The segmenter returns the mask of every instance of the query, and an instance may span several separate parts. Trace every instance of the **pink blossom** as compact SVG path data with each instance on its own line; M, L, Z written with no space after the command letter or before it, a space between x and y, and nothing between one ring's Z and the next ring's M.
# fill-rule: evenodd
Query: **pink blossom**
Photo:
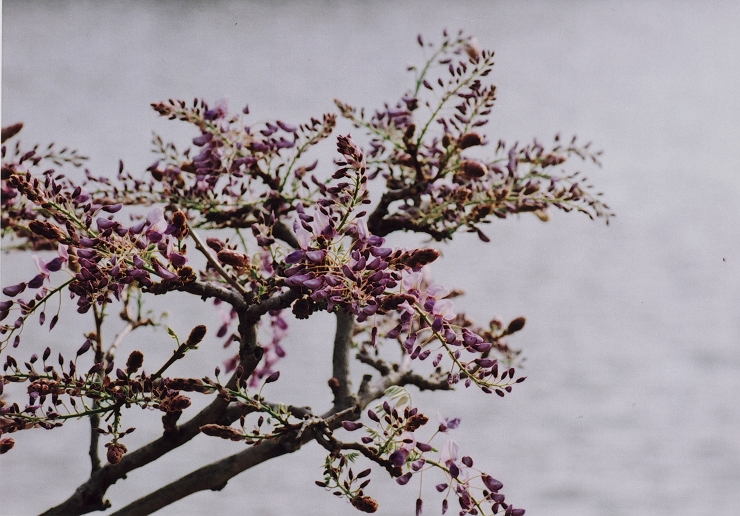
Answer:
M459 446L455 441L450 439L442 446L440 453L440 461L444 464L449 467L451 463L455 462L457 459L459 451Z
M301 249L306 250L312 239L312 234L305 229L303 227L300 222L296 220L293 225L294 232L297 240Z
M420 289L421 284L423 280L424 276L422 271L418 271L416 272L412 272L405 274L402 280L402 285L405 290L408 291L416 289Z
M356 219L355 223L358 231L358 235L362 240L367 239L370 234L367 224L366 217L361 217Z
M401 434L401 438L402 442L401 448L405 449L410 451L414 449L416 445L415 433L406 431Z
M150 225L148 232L153 232L164 233L167 228L167 223L164 217L164 213L163 208L158 206L152 209L147 216L147 220L149 221Z
M440 316L446 320L452 320L456 315L456 313L454 305L452 301L447 299L441 299L443 300L436 301L433 308L432 313L436 315Z
M450 294L450 291L441 285L432 285L427 288L427 295L435 298L436 299L440 299L444 298Z

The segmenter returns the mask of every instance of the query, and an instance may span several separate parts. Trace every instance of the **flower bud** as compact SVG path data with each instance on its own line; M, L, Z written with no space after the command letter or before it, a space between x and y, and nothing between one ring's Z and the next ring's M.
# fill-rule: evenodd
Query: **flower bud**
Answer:
M460 165L459 171L463 174L462 175L468 178L478 178L482 177L486 175L486 168L480 162L471 160L463 160Z
M141 351L136 350L132 351L127 360L126 367L126 372L129 376L137 371L143 364L144 356Z
M220 262L226 265L230 265L234 267L246 267L250 265L250 260L248 256L233 250L222 250L218 252L217 257Z
M206 239L206 245L210 248L217 252L221 251L225 246L225 244L219 239L214 237L210 237Z
M207 329L205 325L198 325L192 329L185 343L186 347L192 348L201 342L206 334Z
M347 421L342 421L342 425L345 430L350 431L354 431L364 426L363 424L359 422Z
M0 439L0 454L3 454L9 451L14 447L15 443L15 442L13 438L2 438L4 439Z
M378 503L374 499L369 496L360 496L358 495L351 499L351 503L353 507L362 512L373 513L377 511L378 507Z
M106 454L108 462L113 465L119 464L127 451L127 449L125 445L121 443L110 443L106 446L108 446L107 454Z
M274 382L278 380L281 372L277 371L273 373L265 379L265 384Z
M26 288L27 284L23 282L16 285L6 287L2 290L3 294L9 297L14 297L23 292Z
M1 135L1 139L3 143L14 136L20 132L23 127L23 123L16 123L9 126L2 128Z
M506 332L508 334L512 334L521 330L525 326L526 320L524 317L518 317L511 321L508 326Z
M459 141L459 148L464 149L475 146L481 145L483 142L483 138L477 133L473 132L471 133L467 133L462 136Z

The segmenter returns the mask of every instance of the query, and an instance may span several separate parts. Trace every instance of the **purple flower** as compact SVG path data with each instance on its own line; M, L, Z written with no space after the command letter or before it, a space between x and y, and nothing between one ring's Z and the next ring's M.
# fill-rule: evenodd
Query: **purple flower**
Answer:
M109 229L115 225L116 225L116 222L103 218L97 218L96 221L97 226L99 230L103 231Z
M40 273L28 282L28 287L31 288L36 289L42 286L44 281L45 280L47 276L43 274Z
M484 475L482 478L483 482L488 490L494 493L498 492L499 490L503 488L503 483L495 479L489 475Z
M154 267L158 275L164 280L173 280L178 279L179 276L163 267L158 263L155 262Z
M172 252L169 257L170 261L174 266L179 267L180 267L186 264L188 260L186 256L180 254L175 252Z
M459 467L453 462L450 462L449 466L449 471L452 478L455 478L459 477L460 473Z
M316 278L310 279L303 282L303 285L308 288L312 290L314 290L320 288L323 284L323 279L322 277L318 277Z
M409 481L413 473L409 472L397 478L396 481L399 485L406 485Z
M14 297L23 292L26 288L27 284L23 282L16 285L6 287L2 290L3 294L9 297Z
M279 120L275 122L283 131L293 133L297 131L297 128L294 126L283 122Z
M451 419L447 418L443 419L440 416L440 420L439 431L441 432L445 432L448 430L454 430L459 426L460 422L460 418L455 418Z
M392 453L389 457L389 461L396 467L401 467L405 464L409 454L409 450L401 448Z
M65 261L62 257L58 257L51 260L51 261L46 264L46 267L49 271L54 272L59 271L66 260Z
M346 421L342 421L342 425L345 430L350 431L354 431L364 426L361 422Z
M145 226L147 223L147 221L142 221L129 228L129 232L132 234L140 234L143 230Z
M319 250L317 251L306 251L305 254L306 258L312 262L319 263L323 261L326 255L326 250ZM287 257L286 260L287 263Z
M193 144L200 147L211 141L213 138L213 134L211 133L204 133L197 137L193 138L192 143L193 141Z
M441 316L444 320L449 320L453 319L456 315L455 309L454 305L452 301L447 299L441 299L435 303L432 312L434 315Z
M117 204L107 205L102 207L101 210L110 213L115 213L121 210L122 206L123 206L122 203L115 203Z
M459 448L458 444L453 440L448 440L442 448L440 452L440 461L444 464L448 466L454 463L457 459Z

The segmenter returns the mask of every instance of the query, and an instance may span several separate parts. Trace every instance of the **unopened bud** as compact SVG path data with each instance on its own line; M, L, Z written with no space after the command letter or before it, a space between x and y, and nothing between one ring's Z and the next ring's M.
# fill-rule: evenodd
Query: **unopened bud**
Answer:
M480 44L475 36L471 36L465 44L464 49L469 58L474 61L478 61L481 56L481 49Z
M12 438L3 438L5 439L0 439L0 454L3 454L9 451L14 447L15 443L14 439Z
M222 250L218 252L217 257L220 262L226 265L230 265L236 267L246 267L250 264L250 260L248 256L233 250Z
M518 317L511 321L508 326L506 332L508 334L512 334L521 330L525 326L526 320L524 317Z
M126 367L126 371L128 375L135 373L143 364L144 356L141 351L135 350L129 356L127 360Z
M364 496L356 496L351 499L351 503L358 511L369 513L373 513L377 511L378 507L378 502L369 496L362 495Z
M477 133L473 132L464 134L460 139L459 144L459 149L464 149L475 146L481 145L483 142L483 138Z
M126 445L119 443L109 443L107 452L106 456L109 463L113 465L120 463L127 450Z
M460 165L460 172L465 176L469 178L478 178L482 177L486 175L486 170L484 166L480 162L472 160L463 160Z
M206 334L207 330L206 325L198 325L192 329L185 343L186 346L190 348L194 347L201 342Z

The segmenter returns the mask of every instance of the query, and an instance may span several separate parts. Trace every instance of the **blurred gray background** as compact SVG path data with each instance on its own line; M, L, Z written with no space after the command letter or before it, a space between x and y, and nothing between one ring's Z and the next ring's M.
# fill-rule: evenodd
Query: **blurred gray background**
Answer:
M184 144L195 134L183 124L158 119L148 103L169 98L228 98L234 111L249 102L253 121L280 118L293 123L333 110L333 97L371 109L396 100L413 82L405 66L424 60L415 35L438 41L443 27L475 34L483 47L495 50L498 103L486 132L491 140L548 142L555 133L574 134L605 150L602 168L582 167L618 215L608 227L578 214L556 214L546 225L532 216L496 222L489 227L489 245L465 235L456 239L433 269L437 281L469 292L456 303L481 321L527 315L527 326L511 343L524 350L528 380L503 400L469 392L413 397L418 406L463 419L454 437L479 466L504 482L506 498L532 515L740 515L740 111L740 2L597 1L341 2L337 1L39 2L3 1L2 124L24 121L24 143L57 141L90 155L89 168L97 174L115 174L119 157L136 173L151 164L151 130ZM312 446L239 475L220 493L200 492L164 510L160 514L356 514L355 509L312 484L321 477L322 449ZM15 433L16 448L0 458L0 514L34 514L64 500L88 475L87 422L69 422L62 430ZM321 330L333 320L327 316L293 325L281 379L271 392L287 402L327 408L330 340ZM195 449L179 450L112 487L108 495L117 508L201 465L236 451L242 445L200 436ZM381 502L380 515L412 515L418 482L401 487L377 474L367 490ZM71 353L81 344L84 325L60 326L53 333L29 331L15 356L22 359L52 343ZM169 325L184 334L196 323L219 324L211 308L176 297L165 299ZM140 429L127 438L130 448L156 437L158 413L136 411L127 422ZM30 278L35 268L28 257L2 256L2 285ZM147 360L167 356L172 343L162 330L126 344L147 351ZM211 374L213 365L227 355L213 336L200 347L205 360L180 374ZM441 512L436 492L425 495L425 515ZM401 235L395 245L414 245Z

